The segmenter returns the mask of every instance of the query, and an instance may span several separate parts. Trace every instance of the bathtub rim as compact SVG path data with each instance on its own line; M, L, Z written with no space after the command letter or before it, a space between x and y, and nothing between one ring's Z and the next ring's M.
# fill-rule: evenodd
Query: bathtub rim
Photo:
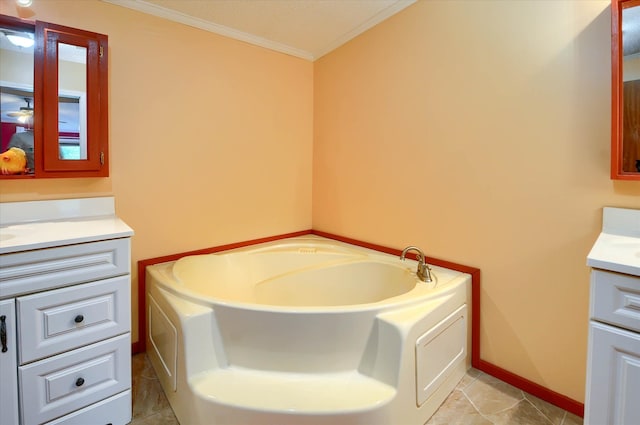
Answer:
M422 282L415 274L416 261L402 262L396 256L314 235L304 235L219 252L185 256L177 260L151 265L147 269L164 289L202 305L222 305L226 307L256 311L289 312L343 313L360 311L383 310L390 308L399 308L448 294L466 280L469 274L435 265L433 267L434 282ZM351 304L305 305L266 303L250 300L229 298L205 293L189 286L189 281L181 281L181 276L176 275L175 267L192 262L201 267L201 262L215 261L228 255L231 263L237 258L240 263L246 258L272 253L297 254L300 249L310 249L322 251L324 247L332 254L336 253L336 258L320 260L320 262L303 266L253 282L245 282L248 287L264 284L300 273L308 273L320 269L340 267L369 263L379 264L407 273L412 286L409 290L392 296L374 301ZM346 256L340 257L343 252Z
M413 289L402 294L375 302L358 304L351 304L331 306L289 306L243 302L203 296L196 292L185 289L160 281L159 286L164 290L195 304L211 307L218 305L226 308L256 311L280 314L346 314L350 313L380 311L408 307L418 303L445 296L453 292L466 282L470 275L466 273L459 272L459 274L442 287L435 290L426 287L425 283L418 281ZM165 274L170 278L173 262L164 262L147 267L147 273L151 274L156 280L159 274ZM421 292L421 296L408 296L414 292Z
M312 235L352 245L370 250L393 255L400 256L401 250L313 229L293 232L254 239L195 250L138 260L137 265L138 289L137 293L138 297L138 341L132 344L132 353L146 352L147 329L146 304L146 268L156 264L174 261L186 256L213 253L232 250L245 247L299 236ZM432 257L426 256L425 261L429 264L457 271L471 275L471 335L472 345L471 350L472 366L478 368L482 367L480 356L480 305L481 273L479 268L474 267ZM408 259L416 260L416 254L411 252L406 255Z

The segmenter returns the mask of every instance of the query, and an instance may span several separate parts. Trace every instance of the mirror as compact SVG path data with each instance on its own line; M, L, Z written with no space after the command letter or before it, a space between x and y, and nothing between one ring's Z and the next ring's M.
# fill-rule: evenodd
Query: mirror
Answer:
M59 42L58 49L59 54L58 61L58 156L60 160L87 160L87 135L86 128L87 118L86 113L87 49L82 46L77 46Z
M47 177L108 177L108 87L107 36L87 31L39 21L33 22L0 14L0 114L2 125L2 142L0 153L0 178Z
M611 179L640 180L640 0L612 0L612 144Z
M10 27L3 25L0 29L0 131L1 138L0 152L4 152L13 147L17 147L25 151L27 160L26 167L26 174L34 174L34 48L35 40L33 28Z

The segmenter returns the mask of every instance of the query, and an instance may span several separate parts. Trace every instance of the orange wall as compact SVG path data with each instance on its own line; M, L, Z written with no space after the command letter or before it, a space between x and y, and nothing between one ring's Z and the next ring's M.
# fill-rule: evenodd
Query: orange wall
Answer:
M397 248L416 243L432 256L482 268L482 358L579 401L583 401L588 309L588 272L585 258L600 229L601 208L606 205L640 208L640 183L609 181L609 1L420 1L335 51L312 63L97 1L35 1L33 18L109 34L111 178L0 182L0 202L114 194L118 214L134 228L133 264L140 259L314 227L322 230ZM0 13L17 15L14 0L0 0Z
M110 119L110 177L101 179L63 179L28 181L0 181L0 202L111 195L115 196L117 214L135 230L132 242L133 306L137 305L136 261L143 259L311 228L311 192L313 63L96 0L70 1L64 0L48 1L36 0L31 8L35 15L22 17L61 24L109 35ZM0 13L17 16L14 0L0 0ZM137 312L134 306L133 324L137 324ZM137 327L132 338L137 341Z
M589 273L585 259L600 230L602 206L640 207L640 182L612 182L609 178L610 84L610 1L427 1L415 4L314 63L314 122L313 225L316 229L397 248L418 244L429 256L479 267L482 274L481 358L578 401L583 401L586 361Z

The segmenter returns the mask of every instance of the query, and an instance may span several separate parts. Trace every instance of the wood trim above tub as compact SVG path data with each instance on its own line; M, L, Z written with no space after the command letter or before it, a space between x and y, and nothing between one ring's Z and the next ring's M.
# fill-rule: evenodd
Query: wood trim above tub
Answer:
M579 416L584 417L584 404L535 383L490 363L480 358L480 291L481 283L480 269L430 257L424 259L430 264L470 274L472 279L471 310L471 361L473 367L567 411ZM401 250L370 243L317 230L310 229L296 232L235 243L181 253L147 259L138 261L138 341L132 344L132 354L146 351L146 267L155 264L177 260L188 255L196 255L213 253L287 238L311 234L339 241L393 255L401 255ZM409 258L416 259L415 253L408 253Z

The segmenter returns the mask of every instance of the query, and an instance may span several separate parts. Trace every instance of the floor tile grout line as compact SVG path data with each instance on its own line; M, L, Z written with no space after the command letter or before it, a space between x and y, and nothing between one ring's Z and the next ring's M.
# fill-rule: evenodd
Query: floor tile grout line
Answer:
M474 377L469 377L473 380L467 384L463 386L465 387L460 387L459 390L462 391L466 388L468 387L477 381L479 377L482 372L479 373L479 374ZM465 375L468 376L470 375ZM464 377L463 378L464 380Z
M511 406L492 413L490 414L496 416L502 414L507 411L514 408L524 401L530 404L542 417L545 422L549 425L554 425L550 418L541 411L536 405L526 398L525 392L521 390L518 391L521 393L522 398L518 399L516 403ZM488 416L480 411L480 410L463 389L459 391L461 391L464 396L476 411L482 417L493 424L496 424ZM560 425L564 425L564 421L567 412L565 411Z
M492 424L495 424L495 422L489 418L486 414L482 413L478 407L471 399L466 393L463 389L462 393L467 400L472 406L479 415ZM509 408L501 410L501 411L493 413L494 415L505 411L509 409ZM521 400L518 400L518 402L514 404L514 405L510 407L511 408L517 405Z
M504 412L518 405L521 401L525 399L525 395L523 391L514 387L520 394L521 398L517 400L517 402L510 406L493 413L491 414L499 414ZM480 411L478 407L473 402L464 390L462 390L462 391L464 395L478 412L482 415L483 415ZM488 384L486 384L490 386L492 385Z
M525 397L534 408L545 418L550 425L554 425L553 422L550 417L546 414L540 409L539 409L537 405L527 398L527 394L531 395L532 397L536 397L531 394L524 392ZM563 416L561 420L559 425L562 425L566 416L567 411L563 411ZM540 400L544 403L551 404L541 399Z
M547 421L549 425L553 425L551 418L550 418L533 403L527 398L526 397L526 392L525 395L525 399L537 412L541 414L545 421L546 420Z
M460 391L464 394L463 395L472 406L479 415L486 420L492 424L495 425L495 422L489 418L479 410L477 406L473 402L467 395L464 391Z
M560 425L564 425L565 421L567 417L567 411L565 411L563 415L561 422L560 420Z
M528 393L522 390L518 389L521 394L522 398L516 403L512 406L501 410L502 411L495 412L495 414L499 414L513 408L518 405L521 401L526 400L544 419L549 425L554 425L552 420L527 397ZM482 415L482 414L476 406L470 399L462 388L463 393L477 411ZM480 374L470 383L466 386L464 388L468 387L479 378L481 374L484 374L484 372L480 372ZM564 421L567 412L565 411L563 415L562 419L559 425L563 425Z

